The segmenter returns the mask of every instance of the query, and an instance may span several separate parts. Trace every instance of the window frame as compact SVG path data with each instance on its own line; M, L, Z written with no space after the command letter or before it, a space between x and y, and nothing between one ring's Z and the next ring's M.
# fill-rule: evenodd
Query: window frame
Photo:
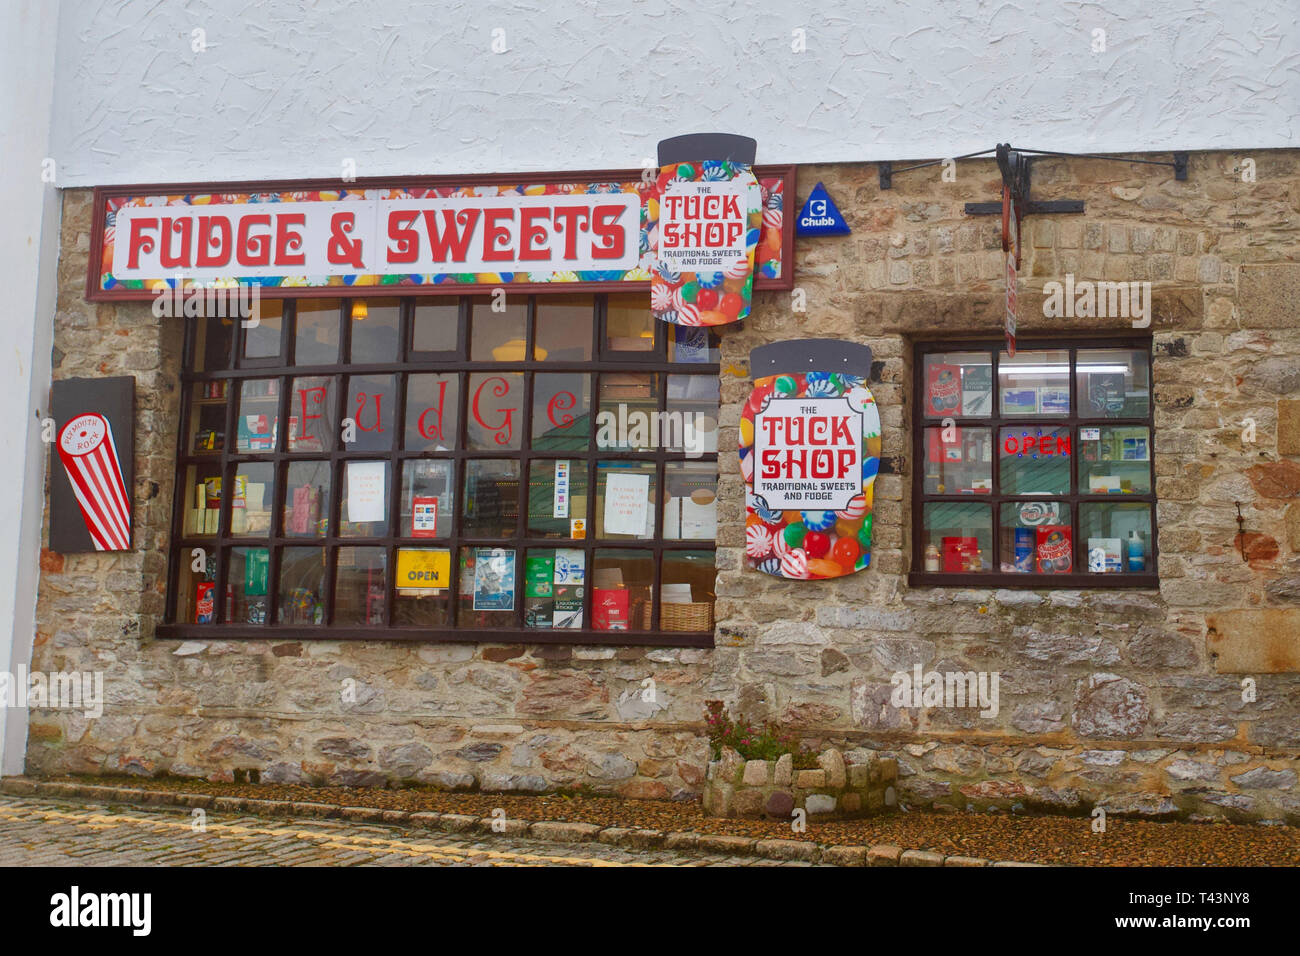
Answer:
M716 555L716 539L663 539L663 506L654 507L654 537L644 539L596 538L598 464L605 461L638 461L653 464L658 498L666 485L666 467L674 462L717 463L716 451L691 456L684 450L598 450L596 424L602 375L634 372L659 375L657 410L667 410L669 375L694 374L719 379L719 363L682 363L669 360L671 327L656 321L654 350L621 354L605 348L608 293L593 293L591 360L541 361L533 358L537 308L545 293L528 294L524 361L469 361L472 302L485 294L468 292L459 299L456 352L420 353L413 349L414 310L428 300L395 295L382 286L366 288L370 295L338 298L339 360L326 365L294 366L296 300L283 299L280 364L242 359L246 330L235 320L229 358L224 368L195 371L198 322L187 322L181 364L179 413L164 615L155 632L161 639L386 640L444 643L514 643L631 646L713 647L715 630L694 632L660 630L663 566L665 553L711 551ZM336 438L329 451L289 451L287 434L294 378L329 377L335 379L334 422L345 418L349 377L387 373L396 376L391 445L383 451L347 450ZM189 466L219 470L223 489L232 487L238 467L265 462L275 467L270 499L271 525L265 537L231 534L232 494L222 494L217 535L185 535ZM586 562L583 629L524 627L524 559L531 549L583 549ZM650 627L645 630L597 630L591 627L594 567L598 552L613 549L646 551L653 561ZM582 463L587 472L587 532L583 540L528 535L529 474L532 462L561 459ZM531 433L534 374L588 374L592 387L588 444L585 450L533 450ZM461 549L493 546L515 551L515 625L507 627L472 627L459 623ZM514 535L500 538L470 537L463 529L466 462L486 459L515 461L519 466L519 515ZM451 564L447 595L453 623L440 625L393 624L398 597L394 577L398 547L448 550ZM520 449L470 449L467 439L470 376L477 372L522 373ZM444 453L405 449L408 375L428 372L458 375L462 383L457 398L457 445ZM418 459L451 461L455 495L451 534L435 539L401 536L402 463ZM383 625L334 625L339 546L384 548L386 556L386 597ZM325 548L326 558L322 599L328 612L321 625L279 624L280 563L284 548ZM328 535L308 537L285 535L282 525L290 464L297 461L328 461L331 476ZM387 462L387 526L382 536L341 535L340 519L347 461ZM390 362L355 364L342 358L350 355L351 307L355 298L368 300L401 299L397 356ZM224 622L230 550L249 547L269 549L266 625ZM236 424L242 380L270 378L279 380L277 443L273 452L238 452ZM220 452L201 454L188 451L196 383L228 380L224 440ZM214 621L203 624L179 620L184 567L199 546L216 557Z
M912 349L912 431L911 562L907 579L910 587L1074 589L1117 589L1142 590L1159 589L1157 497L1156 492L1155 365L1151 336L1093 336L1073 338L1018 338L1015 352L1067 350L1069 354L1070 415L1028 418L1002 415L999 371L1006 340L985 338L914 341ZM1148 430L1150 492L1112 496L1081 493L1079 486L1079 455L1071 453L1069 493L1060 496L1002 494L998 437L1001 427L1028 424L1069 428L1073 448L1079 448L1078 431L1081 426L1145 426ZM992 354L993 414L985 417L951 416L957 428L988 428L995 443L992 470L993 491L987 495L925 493L924 485L925 428L938 426L943 419L929 419L924 415L925 359L929 354L986 350ZM1073 555L1071 572L1064 574L1002 572L1001 505L1032 500L1064 503L1070 507ZM1077 364L1079 350L1124 349L1143 352L1147 356L1149 397L1146 417L1098 418L1080 415ZM933 502L986 504L992 519L992 553L988 572L924 572L924 505ZM1149 503L1151 523L1146 560L1148 571L1097 573L1077 570L1086 566L1086 546L1079 533L1081 518L1080 504L1117 503Z

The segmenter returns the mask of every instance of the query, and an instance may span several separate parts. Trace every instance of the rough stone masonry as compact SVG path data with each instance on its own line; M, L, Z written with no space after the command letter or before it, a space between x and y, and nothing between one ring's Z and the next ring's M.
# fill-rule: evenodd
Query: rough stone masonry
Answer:
M1049 158L1034 167L1034 197L1085 199L1087 214L1028 217L1019 301L1021 336L1130 331L1128 320L1043 318L1042 285L1067 273L1093 280L1152 282L1155 431L1161 585L1157 592L910 589L911 341L917 337L1000 334L1003 296L999 222L963 215L963 204L1000 195L993 162L960 162L956 183L941 182L938 167L895 177L893 190L880 192L873 164L801 167L801 192L822 179L848 219L853 235L798 242L796 279L808 311L793 312L788 293L759 293L752 319L723 337L717 628L714 650L515 645L153 640L163 606L177 424L180 323L152 316L149 304L91 305L83 299L91 214L89 191L65 192L54 366L56 377L133 375L137 378L136 551L122 554L43 554L33 669L103 669L107 699L101 720L57 710L31 714L29 772L172 774L224 779L255 770L262 780L372 785L406 780L498 791L585 788L636 797L696 797L709 762L701 712L706 699L721 699L748 718L785 721L812 747L874 748L898 759L898 801L907 804L1120 812L1300 821L1300 261L1300 151L1193 154L1186 183L1163 167ZM735 445L750 348L808 335L866 342L878 360L870 383L884 419L882 472L876 484L874 564L862 574L818 582L790 582L743 570L743 496ZM969 710L891 708L889 675L914 667L1001 672L1002 706L994 719ZM348 676L358 682L357 702L344 705L337 688ZM1256 160L1257 181L1245 184L1238 171L1244 155ZM657 702L641 700L644 678L655 678ZM1257 700L1243 702L1244 677L1255 680ZM1234 502L1240 502L1247 534L1239 537Z

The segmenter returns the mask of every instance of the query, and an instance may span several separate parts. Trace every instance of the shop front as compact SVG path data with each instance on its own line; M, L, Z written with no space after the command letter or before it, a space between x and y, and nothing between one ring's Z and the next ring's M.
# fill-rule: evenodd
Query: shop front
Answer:
M965 211L1000 188L993 162L969 161L956 181L896 176L887 189L875 164L754 168L761 208L751 275L666 281L653 256L663 219L640 171L335 184L277 183L123 187L65 194L55 379L134 378L129 548L44 552L34 667L104 669L109 702L101 720L34 711L28 757L30 771L154 774L366 785L406 782L490 790L584 788L636 797L694 797L710 762L702 715L710 700L755 723L774 722L813 746L869 747L897 758L901 803L1294 820L1299 746L1300 399L1294 375L1300 332L1283 290L1294 288L1297 236L1271 219L1283 197L1243 211L1227 154L1194 155L1187 178L1087 159L1045 159L1038 175L1086 203L1085 212L1027 217L1009 298L1001 223ZM232 263L258 290L256 316L187 305L186 284L230 280ZM814 183L840 207L851 231L794 238L795 216ZM974 701L943 696L954 674L986 690ZM1278 180L1297 185L1294 155L1276 154Z

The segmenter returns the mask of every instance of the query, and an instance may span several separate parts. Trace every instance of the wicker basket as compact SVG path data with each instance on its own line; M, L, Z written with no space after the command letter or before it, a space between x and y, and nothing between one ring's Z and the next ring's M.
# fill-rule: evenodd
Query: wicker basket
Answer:
M713 604L708 602L691 602L689 603L662 603L660 607L660 630L678 632L707 632L713 630ZM650 630L652 609L650 603L646 602L641 608L640 617L641 629Z

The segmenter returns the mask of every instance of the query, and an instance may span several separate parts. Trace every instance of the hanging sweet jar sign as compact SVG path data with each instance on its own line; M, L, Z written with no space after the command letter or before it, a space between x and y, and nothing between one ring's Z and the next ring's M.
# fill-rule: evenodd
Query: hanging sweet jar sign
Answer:
M692 134L659 143L659 173L645 200L647 238L656 258L651 287L651 310L658 320L685 326L719 326L746 319L751 307L755 255L763 225L764 205L762 190L752 170L755 144L752 139L721 134Z
M750 357L754 388L742 410L739 432L739 456L746 489L746 562L749 567L777 577L808 580L840 577L867 568L870 563L873 521L873 483L878 472L881 444L879 412L866 382L871 368L871 349L865 345L822 339L780 342L754 349Z

